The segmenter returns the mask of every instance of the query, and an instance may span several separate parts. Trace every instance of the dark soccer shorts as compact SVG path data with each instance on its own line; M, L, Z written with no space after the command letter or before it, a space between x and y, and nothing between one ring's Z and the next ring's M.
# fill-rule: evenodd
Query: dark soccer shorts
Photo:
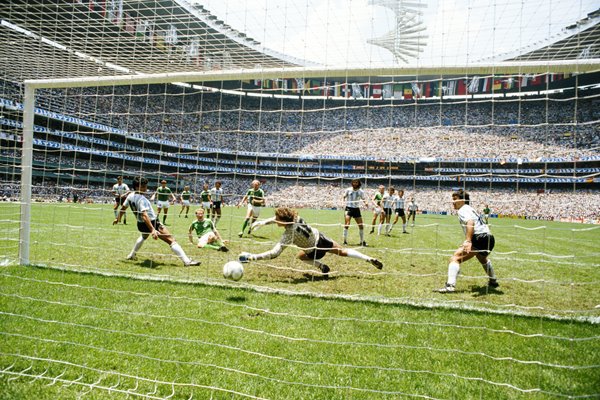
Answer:
M390 208L383 208L384 215L387 216L391 216L392 212L392 209Z
M405 212L403 208L396 208L395 210L395 214L396 214L400 217L401 217L405 216Z
M489 234L477 234L472 237L472 249L480 254L487 255L492 251L495 245L495 239L493 235Z
M306 253L306 256L311 259L316 260L323 258L330 249L334 247L333 241L323 234L319 232L319 238L317 242L316 247L309 252Z
M150 234L151 232L147 226L145 222L140 222L138 221L137 225L138 231L142 233L146 233ZM155 230L160 231L163 225L156 219L151 221L153 226Z
M356 207L346 207L345 209L345 213L348 217L355 218L360 218L362 217L361 213L360 208Z
M212 208L216 210L220 210L221 208L221 201L214 201L212 204Z
M117 205L122 206L125 201L127 197L127 195L124 195L120 196L115 196L114 200Z

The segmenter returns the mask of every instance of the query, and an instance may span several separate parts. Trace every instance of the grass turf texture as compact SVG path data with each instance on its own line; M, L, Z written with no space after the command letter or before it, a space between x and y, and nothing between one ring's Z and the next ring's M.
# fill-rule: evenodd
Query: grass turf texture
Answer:
M249 397L315 399L350 398L369 399L415 397L435 398L546 399L567 396L598 396L599 343L597 324L503 314L356 301L263 293L247 289L118 278L32 267L7 266L0 268L0 371L0 399L138 398L244 398Z
M385 266L382 271L361 260L328 255L322 260L332 268L329 279L324 279L317 270L296 259L296 249L288 249L277 259L246 264L244 277L238 284L265 290L276 290L424 305L431 304L549 316L597 318L600 312L597 308L600 271L598 267L599 227L588 225L506 219L491 219L492 230L496 237L496 247L491 257L500 283L498 290L489 290L483 269L475 259L463 264L455 293L448 295L433 293L434 289L442 287L446 279L448 258L463 240L463 234L455 216L436 216L418 215L416 227L408 226L409 235L402 234L400 222L389 237L365 234L369 247L360 249L364 253L382 260ZM221 274L223 263L236 258L240 251L261 252L270 249L280 237L282 229L271 224L240 240L237 235L243 223L244 208L226 207L218 227L225 239L230 239L230 253L198 248L187 240L187 230L193 219L193 206L189 218L178 217L180 206L171 207L167 222L169 229L191 257L203 261L200 267L185 268L164 242L147 239L138 256L137 262L124 260L139 234L132 215L128 210L128 225L112 226L113 213L110 205L34 204L32 210L32 236L30 263L66 269L146 278L224 284L234 284L224 280ZM0 203L0 209L7 217L0 222L5 238L2 250L8 260L16 260L18 255L18 205ZM334 240L341 241L343 211L317 210L299 210L302 216ZM358 230L353 220L350 230L350 247L358 247ZM273 216L272 209L262 210L261 219ZM371 221L371 212L363 212L366 223Z
M5 266L18 255L18 206L0 203L3 265L0 269L0 329L2 337L0 360L0 398L118 398L227 398L387 398L410 397L455 398L542 398L598 396L599 341L597 325L567 317L597 317L597 227L556 223L513 220L491 220L498 244L492 256L502 287L488 293L482 269L474 260L464 264L456 293L448 296L431 292L445 281L447 258L463 238L455 217L419 217L410 235L402 235L397 225L391 238L365 235L370 247L362 250L386 263L382 272L359 260L327 255L325 259L335 273L327 280L294 258L295 250L288 249L277 261L249 263L240 285L223 280L220 267L242 250L259 252L270 248L282 231L274 226L266 227L250 237L238 240L244 209L227 208L219 226L224 236L232 240L230 254L197 249L186 240L189 219L177 218L178 207L172 207L167 224L189 254L204 262L200 267L184 268L163 242L147 241L136 263L124 260L138 234L130 214L129 225L111 226L112 208L105 205L37 204L33 205L31 262L66 270ZM341 211L301 210L302 216L339 241ZM102 276L110 273L141 278L204 282L191 284ZM331 298L264 293L266 289L327 295ZM349 242L356 245L358 238L354 222ZM558 315L566 318L559 321L542 315ZM470 310L449 309L453 304ZM92 271L97 273L83 274L70 271ZM273 214L265 208L263 218Z

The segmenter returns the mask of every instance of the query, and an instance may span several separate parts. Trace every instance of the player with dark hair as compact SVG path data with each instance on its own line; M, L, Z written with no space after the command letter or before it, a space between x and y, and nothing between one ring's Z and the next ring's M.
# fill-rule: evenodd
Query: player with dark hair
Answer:
M112 190L114 197L115 202L113 208L115 219L119 215L117 210L121 207L127 196L130 190L127 184L123 183L123 177L118 175L117 179L117 183L113 184ZM123 218L123 224L126 224L126 214Z
M402 220L402 233L407 234L406 227L407 223L406 222L405 206L404 204L405 202L403 197L404 193L404 190L400 189L394 197L394 211L395 217L393 222L390 228L390 233L400 217Z
M365 193L361 188L361 182L358 178L351 181L351 187L346 189L344 193L343 198L346 204L345 211L345 221L343 235L343 244L347 245L348 230L350 225L351 219L354 218L359 227L360 246L366 246L366 242L364 240L364 227L360 207L360 201L368 208L368 204L365 198Z
M330 267L320 261L327 253L332 253L340 256L360 259L370 263L379 269L383 269L383 264L378 260L363 254L353 249L343 248L337 243L306 223L302 218L300 218L295 210L287 207L280 207L275 210L275 223L280 227L284 228L284 232L280 240L271 250L258 254L253 254L245 252L240 254L239 259L242 262L275 258L279 256L285 248L292 245L298 247L300 250L297 257L304 262L319 268L324 275L330 271Z
M210 190L210 194L212 213L212 220L216 229L216 227L221 217L222 213L223 200L224 196L222 186L222 181L216 181L213 188Z
M409 200L407 207L408 211L407 223L408 222L412 219L412 224L410 225L414 227L415 223L416 214L419 208L413 196Z
M477 213L475 209L469 205L470 201L470 197L468 193L461 189L452 193L453 208L458 211L458 217L465 235L465 239L461 246L457 249L451 258L448 267L448 277L446 285L437 291L441 293L450 293L455 291L456 280L460 270L460 264L474 257L478 259L489 278L487 287L494 288L499 287L492 264L488 257L495 245L495 238L491 233L488 226L483 220L483 216Z
M160 239L169 245L171 249L183 262L185 266L195 266L200 264L200 262L191 260L186 254L181 246L175 240L167 228L159 222L151 203L143 194L147 192L148 179L141 177L135 177L132 183L132 187L134 191L129 194L123 204L117 217L113 222L113 225L118 224L126 212L126 210L129 206L136 217L138 231L142 234L135 243L133 248L127 257L128 260L133 260L146 239L150 236L154 239Z

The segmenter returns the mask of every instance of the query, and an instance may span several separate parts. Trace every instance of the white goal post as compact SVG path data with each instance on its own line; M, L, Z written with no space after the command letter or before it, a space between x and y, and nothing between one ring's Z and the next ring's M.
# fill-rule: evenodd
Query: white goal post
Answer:
M317 77L405 77L440 76L466 77L484 74L497 75L495 74L509 75L561 73L567 72L575 74L600 71L600 59L581 59L538 62L528 61L505 62L492 64L476 64L465 66L393 67L379 68L345 68L339 67L317 68L274 68L258 70L214 71L207 72L167 73L139 75L85 77L64 79L45 79L28 80L24 82L23 136L22 160L19 262L23 265L29 265L31 210L31 196L33 149L33 137L35 94L36 89L69 88L77 88L89 86L108 86L189 82L203 82L237 80L290 78L302 77L303 79Z

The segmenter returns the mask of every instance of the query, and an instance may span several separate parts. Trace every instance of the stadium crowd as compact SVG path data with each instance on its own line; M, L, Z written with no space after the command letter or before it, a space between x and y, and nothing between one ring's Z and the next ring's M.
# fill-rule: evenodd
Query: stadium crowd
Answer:
M340 155L409 158L427 157L460 158L465 156L511 158L565 157L570 158L597 155L600 147L599 110L593 99L581 98L577 100L534 96L521 100L506 98L484 101L479 100L406 102L313 100L307 101L260 98L185 91L162 85L151 86L46 90L41 102L55 111L97 122L154 140L169 140L195 147L214 148L223 151L244 151L285 154ZM18 98L19 89L7 84L6 95ZM477 155L472 154L473 144L477 143Z
M472 205L481 211L486 203L492 209L492 213L518 217L529 217L558 220L564 218L600 220L600 192L589 190L560 190L556 189L540 191L532 189L524 189L518 190L497 187L488 189L467 188L471 195ZM328 182L316 183L282 179L263 180L262 187L266 192L267 206L271 207L286 206L295 208L344 209L344 204L342 200L343 191L349 183L334 183ZM96 184L82 185L67 182L57 185L54 181L37 179L32 188L32 197L37 201L72 201L73 195L77 193L78 200L99 203L110 203L114 200L111 191L113 181L107 181L105 185ZM434 187L418 185L394 185L396 189L404 189L404 200L414 197L419 206L419 210L431 213L450 212L450 194L455 187ZM249 188L252 177L217 177L223 184L226 205L236 205ZM195 181L179 182L177 190L175 184L169 185L177 195L184 185L190 185L195 204L199 204L199 194L205 181L212 188L216 179L205 179L197 176ZM0 189L0 199L5 201L18 199L20 194L20 182L6 182ZM379 183L372 183L365 188L368 200L372 198ZM154 186L149 188L150 193L157 188ZM370 211L375 206L370 201Z

